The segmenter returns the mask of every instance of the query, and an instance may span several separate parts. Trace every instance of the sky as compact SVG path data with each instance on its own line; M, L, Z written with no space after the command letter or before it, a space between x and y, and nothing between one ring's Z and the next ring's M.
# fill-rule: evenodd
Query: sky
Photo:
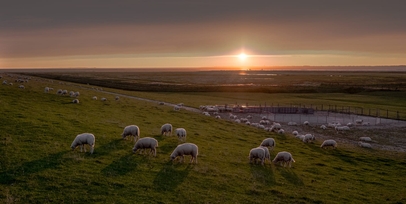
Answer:
M0 68L71 68L94 67L102 68L195 67L257 67L280 66L361 66L406 65L406 0L341 0L337 1L317 0L288 0L284 1L264 0L220 0L212 1L190 0L124 0L118 1L96 0L79 0L62 1L40 0L8 0L0 2ZM237 57L243 52L248 56L244 59Z

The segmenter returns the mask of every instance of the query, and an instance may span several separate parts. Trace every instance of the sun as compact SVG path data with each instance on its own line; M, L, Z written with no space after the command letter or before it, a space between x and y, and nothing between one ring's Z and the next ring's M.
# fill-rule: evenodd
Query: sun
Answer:
M243 61L247 58L247 55L244 53L242 53L238 55L238 58Z

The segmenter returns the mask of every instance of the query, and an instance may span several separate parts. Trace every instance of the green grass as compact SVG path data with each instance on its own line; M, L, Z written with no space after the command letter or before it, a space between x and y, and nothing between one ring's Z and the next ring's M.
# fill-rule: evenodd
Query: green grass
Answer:
M72 86L33 80L26 84L26 90L19 89L15 86L0 86L0 154L0 202L5 203L275 203L406 203L406 195L404 191L406 180L406 154L402 153L360 149L341 145L335 150L326 150L319 148L321 141L311 144L305 144L295 139L290 135L278 135L262 131L255 128L184 111L173 111L171 107L121 97L119 101L114 101L114 96ZM171 123L174 128L183 127L188 131L187 142L193 142L199 146L198 164L170 162L169 155L179 143L176 137L159 136L160 126L165 123ZM248 163L248 153L251 148L258 146L263 139L272 136L277 142L275 149L271 154L272 159L278 151L290 151L296 161L290 169L266 163L265 167ZM156 157L131 153L133 142L121 139L120 135L124 127L133 123L140 127L141 137L155 137L159 142ZM92 132L96 137L96 146L93 154L71 151L69 147L75 136L84 132ZM190 94L196 97L177 101L175 99L186 95L174 93L159 96L165 99L198 105L198 100L206 98L204 102L228 100L241 98L228 92L225 96L213 94L206 95ZM44 86L80 91L80 104L73 104L70 97L43 93ZM108 98L107 102L95 101L90 98L94 95Z

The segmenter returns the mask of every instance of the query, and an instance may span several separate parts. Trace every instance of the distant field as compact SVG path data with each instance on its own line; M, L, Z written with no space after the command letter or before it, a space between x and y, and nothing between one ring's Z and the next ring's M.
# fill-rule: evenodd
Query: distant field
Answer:
M113 96L90 88L94 84L84 85L34 78L24 84L25 89L19 89L17 84L0 86L0 154L0 201L4 203L406 203L404 190L406 178L400 175L406 175L406 154L399 152L360 149L351 145L340 144L336 150L320 149L321 139L306 145L289 134L279 135L248 126L185 111L174 111L171 107L122 97L116 102ZM343 103L354 104L385 105L385 96L389 105L400 109L405 99L394 94L399 92L377 92L352 95L341 93L330 93L326 96L301 94L295 96L263 93L220 93L172 92L160 93L136 92L103 87L107 90L130 93L138 96L173 102L184 102L192 106L217 103L244 103L248 100L280 103L296 100L302 103L338 99L345 95ZM175 128L182 127L188 131L187 141L199 145L198 165L171 163L168 156L179 143L175 136L167 137L159 135L161 125L170 122ZM249 164L247 156L250 149L259 145L262 140L268 137L274 137L278 144L271 153L272 158L280 151L290 151L296 161L291 169L273 165L267 162L265 166ZM142 137L155 137L159 142L157 157L131 153L132 142L121 139L120 135L124 127L131 124L139 125ZM84 132L90 132L96 135L96 145L94 155L68 149L75 136ZM81 92L79 104L72 104L72 97L55 95L58 88ZM92 100L92 96L107 97L108 101ZM55 88L53 93L44 93L44 86ZM15 77L3 76L3 80L13 81ZM388 94L380 96L373 93Z

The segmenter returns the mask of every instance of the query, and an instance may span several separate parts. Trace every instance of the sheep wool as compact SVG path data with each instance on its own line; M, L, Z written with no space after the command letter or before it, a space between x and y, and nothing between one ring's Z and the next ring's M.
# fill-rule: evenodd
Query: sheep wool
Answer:
M254 163L253 162L258 159L261 161L261 165L264 165L265 159L265 153L266 155L264 148L260 147L255 148L251 149L249 155L249 159L250 163Z
M329 139L330 140L325 140L320 147L323 148L329 147L329 146L333 147L334 150L337 146L337 142L335 140Z
M172 135L172 129L173 129L171 124L167 123L161 126L161 135L167 135L165 136Z
M291 153L284 151L280 152L278 152L278 153L273 160L272 163L276 164L280 163L280 165L284 167L288 166L291 167L292 162L296 162L295 161L292 156Z
M274 139L272 138L268 138L264 139L261 143L260 146L269 147L270 147L271 151L275 146L275 144L276 144Z
M149 137L143 137L145 138L140 138L135 144L132 150L135 154L137 150L142 149L140 150L146 149L150 149L150 153L151 151L155 157L156 155L156 147L158 147L158 141L156 139Z
M89 133L83 133L78 135L77 135L73 142L72 141L71 147L74 151L77 146L81 146L80 147L82 153L82 147L86 153L86 147L85 149L84 145L87 144L90 146L90 153L93 154L95 143L95 137L93 134Z
M185 129L183 128L177 128L176 131L176 135L177 135L179 140L182 141L186 140L186 134L187 134Z
M191 155L190 163L193 163L193 160L197 165L198 147L196 144L190 143L185 143L177 146L171 154L170 157L171 161L175 160L176 157L181 157L181 161L179 162L183 162L184 160L184 155Z

